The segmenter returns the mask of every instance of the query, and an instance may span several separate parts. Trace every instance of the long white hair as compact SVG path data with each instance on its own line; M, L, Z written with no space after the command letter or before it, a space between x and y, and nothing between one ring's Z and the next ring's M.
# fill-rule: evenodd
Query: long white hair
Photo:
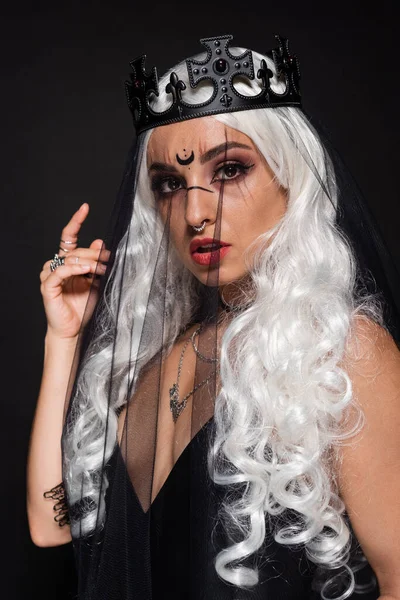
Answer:
M335 223L337 201L334 171L318 136L300 110L286 106L221 114L212 117L248 135L265 158L280 185L287 190L287 211L277 224L257 240L258 250L248 268L256 291L253 304L234 318L222 338L220 362L221 388L215 404L216 437L209 453L210 473L215 482L228 487L242 483L244 491L239 500L227 494L223 509L225 529L232 534L232 544L218 553L214 565L221 579L243 588L258 582L258 571L240 565L240 561L255 553L264 543L267 519L292 508L299 517L275 531L275 541L285 545L303 545L310 560L329 569L348 564L351 539L330 458L332 449L362 428L363 416L353 397L351 379L340 365L355 316L367 316L383 326L382 309L375 296L356 296L356 262L349 245ZM139 165L137 189L131 223L119 246L107 295L107 309L85 359L76 388L72 415L64 439L64 474L70 505L80 500L83 484L86 496L93 498L99 510L88 514L70 533L88 533L104 523L106 482L100 486L97 474L113 452L117 438L118 410L126 403L141 368L159 351L159 330L167 324L166 346L171 347L184 326L189 323L197 302L197 282L175 255L168 270L167 295L164 305L165 282L160 283L159 305L153 288L148 306L155 264L154 230L161 246L163 230L149 185L145 157ZM210 95L206 85L193 92L188 85L183 97L200 103ZM164 90L172 70L187 83L186 63L180 63L161 79L160 90ZM237 89L245 95L259 91L257 82L237 81ZM359 418L346 428L342 417L351 406ZM170 104L164 93L154 100L155 110L163 110ZM114 378L111 406L108 406L111 358ZM118 322L118 337L114 347L110 334ZM263 56L253 52L256 73ZM143 158L151 131L143 135ZM354 579L350 582L343 599L354 589ZM282 84L274 76L273 85L282 90ZM242 540L233 542L239 530ZM274 71L274 64L267 58L269 68ZM127 356L135 357L127 364ZM104 457L104 437L107 441Z

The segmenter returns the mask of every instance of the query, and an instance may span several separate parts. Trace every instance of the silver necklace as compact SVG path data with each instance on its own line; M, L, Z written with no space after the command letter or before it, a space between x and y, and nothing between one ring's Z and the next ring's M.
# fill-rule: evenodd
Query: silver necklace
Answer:
M199 333L201 326L200 327L200 328L193 333L190 339L192 344L192 346L196 354L199 358L205 362L211 363L215 363L218 362L218 359L204 356L198 349L196 345L194 340L197 333Z
M193 394L201 387L207 383L215 373L215 369L211 372L209 376L199 383L180 401L179 398L179 383L182 367L184 355L188 345L191 342L196 353L201 359L210 362L217 362L217 359L210 359L202 355L198 350L194 342L196 335L198 335L203 325L200 325L185 343L182 349L178 366L177 380L169 390L170 400L170 410L171 410L174 423L175 423L187 404L189 398Z

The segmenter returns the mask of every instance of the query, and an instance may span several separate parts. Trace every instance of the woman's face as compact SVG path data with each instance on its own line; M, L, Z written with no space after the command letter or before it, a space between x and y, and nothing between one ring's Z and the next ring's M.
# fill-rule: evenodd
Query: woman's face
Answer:
M220 287L241 279L247 274L244 256L246 250L258 236L273 226L286 211L286 193L275 180L272 171L249 137L238 131L225 125L211 117L204 117L155 128L149 139L147 160L150 182L160 214L164 221L170 216L170 229L173 243L182 262L202 283L207 284L210 270L219 269L218 277ZM200 227L203 222L205 226L201 232L195 232L194 226ZM222 210L217 211L222 197ZM209 247L214 240L219 246Z

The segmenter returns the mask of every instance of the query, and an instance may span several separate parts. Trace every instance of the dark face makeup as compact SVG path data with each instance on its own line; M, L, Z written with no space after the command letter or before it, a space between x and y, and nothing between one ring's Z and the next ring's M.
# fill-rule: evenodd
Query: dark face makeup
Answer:
M244 134L221 123L210 116L155 128L150 138L147 153L147 163L151 187L161 216L165 221L170 213L170 228L172 241L183 264L205 285L210 267L219 267L219 286L243 279L247 272L244 259L244 252L256 238L276 223L286 210L286 195L274 179L273 173L250 138Z

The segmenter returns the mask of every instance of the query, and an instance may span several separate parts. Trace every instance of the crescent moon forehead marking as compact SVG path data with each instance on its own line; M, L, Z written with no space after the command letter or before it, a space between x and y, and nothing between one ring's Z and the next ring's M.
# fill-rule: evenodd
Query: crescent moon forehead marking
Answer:
M194 152L192 151L190 156L186 159L184 159L180 158L178 154L176 154L176 158L178 163L181 165L185 166L190 164L194 159Z

